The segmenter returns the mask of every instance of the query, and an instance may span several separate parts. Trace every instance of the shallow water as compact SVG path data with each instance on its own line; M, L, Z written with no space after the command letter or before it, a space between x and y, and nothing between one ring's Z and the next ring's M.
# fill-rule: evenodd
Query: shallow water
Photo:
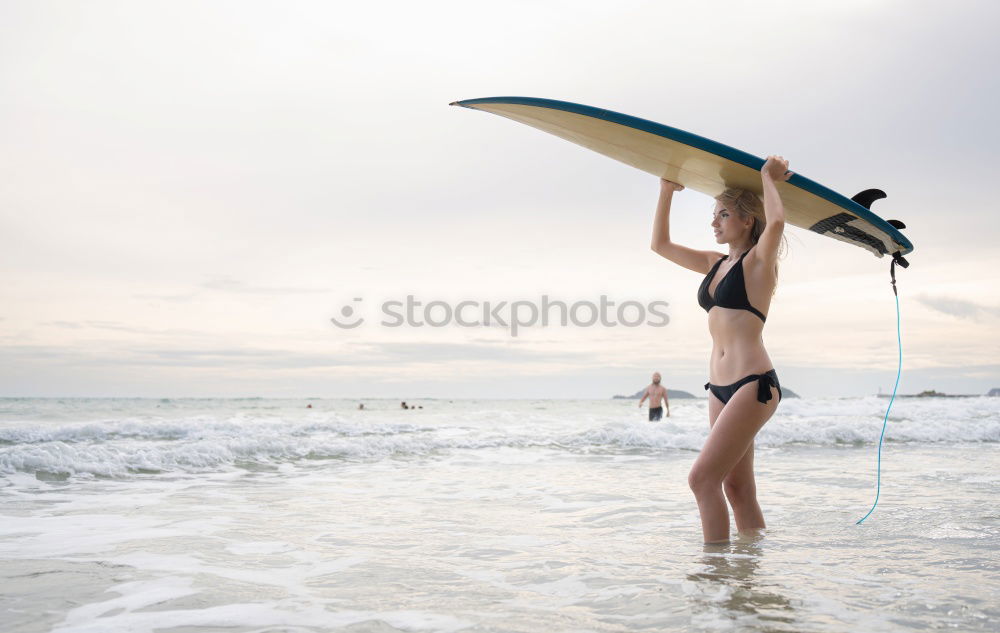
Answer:
M664 423L647 423L633 401L422 401L424 410L399 411L395 402L366 401L371 411L358 412L354 401L312 400L313 410L298 400L0 400L0 628L5 631L593 631L692 630L697 631L994 630L998 616L1000 512L996 507L1000 459L1000 398L897 400L883 456L883 487L879 507L862 526L854 525L874 500L875 448L886 399L785 400L759 437L756 462L760 501L770 528L763 537L742 538L726 546L702 546L698 516L685 479L707 427L704 400L676 401Z

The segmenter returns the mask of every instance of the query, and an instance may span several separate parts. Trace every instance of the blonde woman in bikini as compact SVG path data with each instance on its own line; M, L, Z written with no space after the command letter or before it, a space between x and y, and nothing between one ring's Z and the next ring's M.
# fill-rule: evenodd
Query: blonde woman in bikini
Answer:
M676 264L706 276L698 292L698 302L708 313L708 324L713 343L707 384L710 433L690 472L688 482L697 500L705 543L728 542L731 533L726 499L732 508L738 532L753 533L766 527L757 499L753 469L754 437L775 411L782 396L779 382L762 341L763 326L777 279L777 261L786 217L775 183L789 180L788 162L780 156L769 156L761 170L763 201L753 192L729 188L717 197L711 224L717 243L727 245L728 253L695 250L670 241L669 214L673 193L685 187L662 178L652 238L652 250Z

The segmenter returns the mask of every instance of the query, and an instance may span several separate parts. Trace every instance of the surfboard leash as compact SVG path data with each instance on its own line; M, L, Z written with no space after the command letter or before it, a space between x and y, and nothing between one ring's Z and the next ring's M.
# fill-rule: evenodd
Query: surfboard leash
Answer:
M887 426L888 416L896 395L901 375L902 359L902 354L899 301L895 273L895 267L897 263L904 268L910 266L907 261L898 251L893 254L893 259L890 265L891 284L895 299L897 322L898 362L896 379L892 394L884 418L878 446L877 459L877 484L875 501L867 514L856 522L858 526L873 513L877 505L880 494L881 470L881 457L883 442Z

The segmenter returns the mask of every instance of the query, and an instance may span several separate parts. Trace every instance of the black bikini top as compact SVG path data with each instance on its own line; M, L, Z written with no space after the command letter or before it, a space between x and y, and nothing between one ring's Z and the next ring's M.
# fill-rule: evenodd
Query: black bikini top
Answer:
M750 305L747 295L742 263L749 250L740 256L739 260L726 274L716 287L714 297L709 294L709 286L723 260L728 259L728 255L721 258L716 262L707 275L701 285L698 292L698 301L701 307L707 311L716 306L726 308L748 310L766 322L766 316Z

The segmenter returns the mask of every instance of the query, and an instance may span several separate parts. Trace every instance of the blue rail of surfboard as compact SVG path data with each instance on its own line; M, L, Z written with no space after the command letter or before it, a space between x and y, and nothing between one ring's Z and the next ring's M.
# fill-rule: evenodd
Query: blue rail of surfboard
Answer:
M561 110L608 121L683 143L759 171L764 164L765 160L732 147L695 134L652 121L599 108L563 101L539 98L509 96L504 97L481 98L459 101L452 104L466 107L490 103L524 105ZM787 182L841 207L876 226L903 247L902 255L912 252L914 246L897 229L862 205L795 172Z

